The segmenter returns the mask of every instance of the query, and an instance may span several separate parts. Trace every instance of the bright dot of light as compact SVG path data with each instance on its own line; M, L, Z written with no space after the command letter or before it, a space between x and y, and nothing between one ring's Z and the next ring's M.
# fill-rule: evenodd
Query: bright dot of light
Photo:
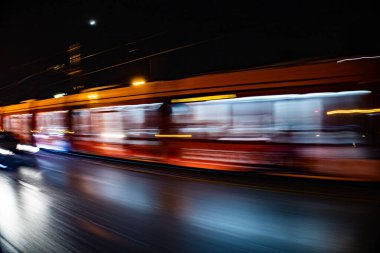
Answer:
M98 98L98 94L96 93L92 93L88 94L87 98L88 96L88 99L97 99Z
M134 85L141 85L145 84L145 81L137 81L132 83Z
M146 81L144 78L140 77L135 77L137 78L133 78L132 81L132 85L135 86L143 85L147 82Z
M96 25L96 20L92 19L90 20L89 21L89 25L94 26Z
M58 93L54 95L54 98L59 98L64 96L68 94L65 93Z

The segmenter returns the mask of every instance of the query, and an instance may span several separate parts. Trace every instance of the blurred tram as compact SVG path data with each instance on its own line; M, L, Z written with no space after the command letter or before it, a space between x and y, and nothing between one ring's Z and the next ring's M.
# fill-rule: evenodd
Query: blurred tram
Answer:
M176 80L152 82L137 86L85 90L78 94L42 100L33 100L0 108L2 129L15 132L25 141L46 149L84 153L110 157L216 170L239 171L257 170L262 172L295 176L380 181L380 154L379 150L380 136L380 71L378 59L356 59L338 60L334 59L296 64L286 64L268 67L202 75Z

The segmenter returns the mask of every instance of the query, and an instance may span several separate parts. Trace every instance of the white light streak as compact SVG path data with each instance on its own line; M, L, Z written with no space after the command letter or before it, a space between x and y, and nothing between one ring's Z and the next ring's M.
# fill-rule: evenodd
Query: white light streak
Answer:
M101 136L102 138L106 138L121 139L125 137L125 135L124 134L112 133L102 133Z
M29 145L17 144L16 149L23 151L32 152L30 153L35 153L39 151L39 148L37 147L31 146Z
M339 60L338 59L337 63L341 63L347 61L353 61L367 59L373 59L380 58L380 56L366 56L364 57L350 58Z
M5 155L14 155L14 153L12 151L0 148L0 154Z
M38 191L40 190L36 187L30 184L20 180L18 180L19 183L25 187L34 191Z
M317 98L332 97L347 96L360 95L364 95L369 94L372 92L368 90L355 90L353 91L330 92L309 93L303 94L294 94L274 95L256 96L252 97L248 97L234 98L223 100L214 100L201 102L197 102L194 104L201 103L219 103L223 102L223 103L246 102L252 102L280 100L293 99Z
M55 98L60 98L68 94L66 93L57 93L59 94L55 94L54 97Z

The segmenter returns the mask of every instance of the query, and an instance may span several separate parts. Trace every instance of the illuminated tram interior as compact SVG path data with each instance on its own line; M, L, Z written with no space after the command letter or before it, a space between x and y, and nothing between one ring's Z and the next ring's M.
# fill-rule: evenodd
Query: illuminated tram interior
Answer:
M153 96L138 100L120 100L114 103L97 102L107 91L92 92L83 94L87 101L81 105L65 102L56 107L48 105L52 102L45 102L45 109L33 109L33 100L27 109L2 108L3 130L17 133L24 142L34 144L40 148L83 153L190 167L221 170L250 171L263 168L268 171L340 177L370 180L378 180L380 167L378 147L380 140L380 111L376 100L377 92L374 85L355 85L356 89L348 89L331 91L316 83L312 92L279 94L271 92L255 94L255 89L234 90L235 84L218 92L214 90L223 75L197 77L210 82L210 88L199 86L199 91L179 96L169 90L161 97ZM299 71L301 75L315 76L323 64L307 66L307 71ZM248 74L253 76L263 70L252 70L235 74L243 80ZM371 75L357 74L370 84L373 78L371 71ZM343 73L337 72L342 75L342 82L331 77L331 83L344 82L346 77ZM285 70L280 68L268 71L279 72ZM170 87L169 82L160 85Z

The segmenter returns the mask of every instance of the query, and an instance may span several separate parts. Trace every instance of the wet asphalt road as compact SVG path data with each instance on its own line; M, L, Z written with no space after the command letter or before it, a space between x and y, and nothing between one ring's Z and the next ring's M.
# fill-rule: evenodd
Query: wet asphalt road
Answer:
M145 169L138 165L131 165L41 152L37 155L40 169L22 168L16 173L0 171L0 228L2 252L163 252L303 252L376 252L380 215L376 186L357 184L306 181L297 179L254 177L248 180L242 177L231 179L217 175L205 175L194 172L177 173L169 170L161 172L159 167Z

